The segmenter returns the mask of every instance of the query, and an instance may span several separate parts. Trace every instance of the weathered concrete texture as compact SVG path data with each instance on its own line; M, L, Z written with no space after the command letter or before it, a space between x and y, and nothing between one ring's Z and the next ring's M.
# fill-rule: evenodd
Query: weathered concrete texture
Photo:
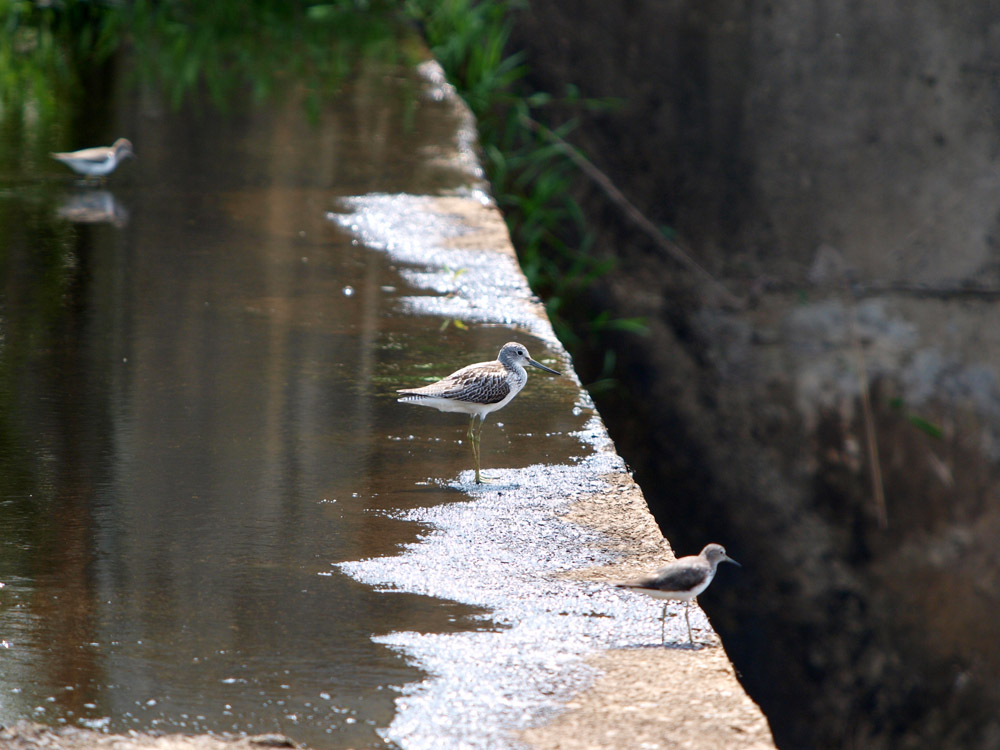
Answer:
M750 5L732 0L608 3L597 0L541 0L516 17L513 45L526 52L533 82L540 91L560 92L568 81L579 86L583 96L615 97L621 105L605 113L587 116L571 137L653 221L675 227L698 255L739 272L803 273L819 244L830 243L849 256L852 265L878 278L937 281L944 263L956 280L989 264L996 231L995 198L998 187L994 113L998 105L995 50L1000 24L1000 2L841 3L781 1ZM598 218L616 213L594 204ZM629 246L636 240L618 235Z
M522 735L523 739L541 750L582 750L596 748L725 748L729 750L767 750L774 747L769 728L759 709L738 685L728 658L720 648L711 648L694 652L653 646L645 649L607 652L587 662L603 674L593 687L566 705L567 712L545 727L529 730Z
M654 642L644 648L609 650L587 661L602 674L591 688L575 697L552 723L523 733L522 738L540 750L582 750L586 748L722 748L764 750L774 747L769 727L758 706L745 694L717 637L712 635L713 646L694 650L662 647ZM608 547L619 550L625 557L615 565L567 572L564 578L611 582L653 570L674 557L649 513L639 487L626 474L606 478L614 490L576 502L564 518L602 531Z
M513 43L526 51L537 89L556 92L574 82L585 96L618 97L621 108L584 119L571 138L654 223L673 226L687 250L747 304L740 310L714 308L695 280L622 216L621 210L581 177L579 196L600 229L597 247L620 260L575 306L582 322L598 311L648 320L647 337L611 336L573 353L584 380L599 373L607 348L617 353L620 390L594 398L671 542L686 549L717 540L747 566L735 581L703 598L751 695L763 706L781 747L994 748L1000 740L1000 645L992 625L999 616L997 530L1000 526L1000 345L995 330L1000 283L996 209L1000 169L996 41L1000 36L1000 3L867 3L691 1L615 3L537 0L518 19ZM884 488L887 528L880 527L878 485Z

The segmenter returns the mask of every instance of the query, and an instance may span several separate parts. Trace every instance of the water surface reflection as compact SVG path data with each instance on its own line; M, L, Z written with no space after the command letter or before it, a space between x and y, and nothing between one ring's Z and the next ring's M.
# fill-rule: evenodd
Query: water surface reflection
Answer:
M481 627L467 607L411 595L378 593L330 568L332 562L390 554L420 531L381 511L454 499L454 492L422 480L467 469L467 450L453 442L465 425L440 423L416 439L390 393L415 352L448 351L455 360L494 351L511 333L492 329L438 331L441 319L392 316L394 298L411 290L389 258L366 248L325 218L341 197L372 192L442 193L473 183L467 164L446 157L466 123L452 102L431 96L423 75L411 68L370 61L345 80L340 98L321 108L314 123L304 115L304 90L277 104L233 106L224 115L198 101L173 112L150 90L115 94L104 128L132 138L140 157L128 174L97 191L67 193L68 181L21 172L0 197L2 344L0 351L0 581L0 723L26 718L126 730L283 732L318 747L381 745L375 729L390 723L396 688L420 676L397 655L371 641L372 633ZM485 437L491 457L525 466L537 456L516 456L497 432ZM433 461L414 441L432 442ZM441 373L455 369L456 361L441 361Z

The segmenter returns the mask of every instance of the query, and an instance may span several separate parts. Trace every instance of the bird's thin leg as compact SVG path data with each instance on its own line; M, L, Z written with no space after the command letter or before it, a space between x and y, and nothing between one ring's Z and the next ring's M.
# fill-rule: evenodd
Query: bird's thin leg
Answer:
M479 471L481 454L481 436L484 420L484 416L480 416L478 429L476 431L474 440L476 459L476 483L481 484L488 483L489 480L482 478Z
M689 641L692 646L694 645L692 632L690 623L689 616L690 601L685 601L685 616L688 630L689 634Z
M477 415L473 414L470 419L470 422L467 437L470 443L473 454L475 467L475 481L477 484L481 483L480 470L479 448L475 430L475 423Z
M661 619L661 641L664 646L666 642L665 635L665 626L667 614L667 604L664 604Z

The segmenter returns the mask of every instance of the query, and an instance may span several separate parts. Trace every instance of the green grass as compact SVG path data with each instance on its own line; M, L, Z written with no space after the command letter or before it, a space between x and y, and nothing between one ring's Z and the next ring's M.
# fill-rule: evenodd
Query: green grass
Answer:
M124 45L130 46L135 66L132 82L155 86L172 106L178 107L190 93L203 89L220 110L247 93L257 102L284 93L290 80L301 84L310 95L307 104L315 115L320 101L334 93L362 58L417 59L418 51L408 47L399 37L395 3L383 2L384 10L365 12L358 0L318 3L275 0L132 0L128 2L91 2L68 0L43 6L29 0L0 0L0 115L6 119L19 109L30 108L44 124L79 95L78 69L99 65Z

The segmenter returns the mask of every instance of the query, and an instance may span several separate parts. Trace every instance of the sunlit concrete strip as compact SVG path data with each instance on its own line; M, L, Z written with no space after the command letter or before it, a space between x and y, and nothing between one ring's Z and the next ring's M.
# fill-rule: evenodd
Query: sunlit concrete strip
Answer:
M564 360L558 365L576 381L578 411L591 416L577 435L578 454L569 464L538 464L521 469L491 470L492 484L474 488L466 476L444 483L468 494L469 501L409 511L399 517L427 525L432 531L397 557L341 563L342 571L386 591L408 591L486 608L499 629L443 634L396 632L375 639L400 651L431 676L422 683L406 686L397 701L397 715L382 735L403 748L621 748L626 747L773 748L765 719L742 689L702 610L692 608L696 638L716 645L690 650L683 616L668 619L667 647L660 646L660 603L614 588L609 581L648 572L673 556L592 405L517 264L501 215L481 189L462 196L367 195L350 199L328 217L372 248L389 253L411 284L433 293L400 299L403 310L476 324L503 324L541 339Z

